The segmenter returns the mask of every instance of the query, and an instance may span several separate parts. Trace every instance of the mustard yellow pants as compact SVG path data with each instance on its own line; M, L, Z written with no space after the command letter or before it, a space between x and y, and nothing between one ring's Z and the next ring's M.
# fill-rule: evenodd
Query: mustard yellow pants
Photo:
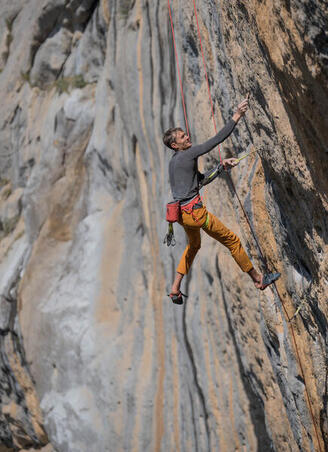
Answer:
M242 246L239 238L225 226L212 214L203 206L202 208L196 209L191 213L182 212L181 220L179 222L183 227L187 235L188 242L176 271L182 274L187 274L197 253L201 246L201 241L200 230L202 228L210 236L228 248L232 256L243 272L248 272L254 267Z

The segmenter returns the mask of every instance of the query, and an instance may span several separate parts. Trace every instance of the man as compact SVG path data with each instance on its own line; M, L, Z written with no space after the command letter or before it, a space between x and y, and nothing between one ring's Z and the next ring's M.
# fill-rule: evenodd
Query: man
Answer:
M201 246L200 229L202 228L205 232L228 248L239 267L250 276L256 288L263 290L279 278L281 273L274 273L262 274L256 271L242 246L239 238L219 221L216 217L207 210L199 196L200 174L197 167L198 157L207 153L228 137L232 132L238 122L245 114L248 108L248 97L239 104L235 113L222 130L212 138L203 144L193 146L189 138L181 128L172 128L166 131L163 137L163 141L166 146L175 151L170 161L169 168L169 173L171 189L174 200L180 202L181 216L179 223L183 226L187 236L188 242L177 269L176 276L171 289L170 297L175 304L183 304L183 295L179 289L183 278L188 272L197 253ZM238 164L238 160L233 158L223 160L222 164L224 171L232 168Z

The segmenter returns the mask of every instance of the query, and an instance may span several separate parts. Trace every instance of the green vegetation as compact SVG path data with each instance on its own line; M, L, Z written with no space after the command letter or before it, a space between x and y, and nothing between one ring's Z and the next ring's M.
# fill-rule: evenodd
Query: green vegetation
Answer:
M9 48L11 43L13 39L13 37L11 33L9 34L8 34L6 42L8 48Z
M87 84L83 77L84 76L80 74L73 77L72 84L72 86L75 88L80 88L80 89L84 88Z
M17 215L11 218L0 221L0 239L4 238L12 232L13 232L20 218L20 214Z
M67 78L58 78L54 83L55 86L57 90L60 94L64 92L68 92L69 88L69 82Z
M23 229L22 231L19 232L15 238L16 241L20 239L24 234L25 233Z
M15 18L9 19L7 18L5 21L7 27L8 33L6 43L8 48L9 48L11 43L13 39L12 30L12 26L14 19Z
M121 19L122 18L126 19L133 5L133 0L121 0L120 5L119 3L118 15Z
M85 81L82 74L78 74L71 77L63 77L59 78L52 84L47 87L50 88L56 87L57 92L61 93L65 92L67 93L71 91L71 89L77 88L82 89L89 83ZM30 76L30 71L26 72L21 72L21 77L23 81L28 83L32 88L38 86L31 83Z
M59 93L68 92L72 89L77 88L81 89L85 87L88 84L84 79L82 74L80 74L70 77L62 77L58 79L54 82L54 85Z
M6 185L10 182L10 180L6 178L2 178L1 176L0 181L0 188L1 188Z
M10 34L12 32L12 28L13 20L15 19L11 19L7 18L5 21L7 28Z
M11 194L12 194L12 190L11 187L7 187L9 188L5 188L1 193L2 196L4 200L8 199Z
M21 72L21 76L24 81L29 83L30 85L30 71L26 72Z

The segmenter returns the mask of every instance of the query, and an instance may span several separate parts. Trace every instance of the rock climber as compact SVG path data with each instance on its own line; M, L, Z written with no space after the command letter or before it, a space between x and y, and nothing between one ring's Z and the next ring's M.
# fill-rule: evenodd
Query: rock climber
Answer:
M183 304L183 295L179 288L183 278L188 272L197 253L201 246L200 228L204 230L207 234L227 247L242 271L247 273L253 281L256 288L263 290L279 278L281 273L273 273L261 274L254 268L241 243L239 238L216 218L212 213L208 212L199 194L200 182L200 175L197 165L198 157L209 152L230 135L239 121L245 114L248 108L248 96L239 104L235 113L223 128L213 137L201 145L192 145L190 138L181 128L171 128L164 133L163 140L164 144L175 152L169 162L169 176L171 189L174 200L179 202L181 212L179 222L183 227L187 235L188 243L181 258L169 296L174 304ZM222 160L222 168L227 171L240 163L234 157Z

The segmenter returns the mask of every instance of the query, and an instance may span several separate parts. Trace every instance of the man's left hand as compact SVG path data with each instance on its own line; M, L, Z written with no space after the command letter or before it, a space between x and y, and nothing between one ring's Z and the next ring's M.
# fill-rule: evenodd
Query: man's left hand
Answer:
M236 111L232 117L233 120L237 123L245 114L248 108L249 97L249 93L246 98L239 104Z
M238 159L234 158L230 158L228 159L224 159L222 163L223 166L225 170L228 170L232 168L237 165L238 165L239 162Z

